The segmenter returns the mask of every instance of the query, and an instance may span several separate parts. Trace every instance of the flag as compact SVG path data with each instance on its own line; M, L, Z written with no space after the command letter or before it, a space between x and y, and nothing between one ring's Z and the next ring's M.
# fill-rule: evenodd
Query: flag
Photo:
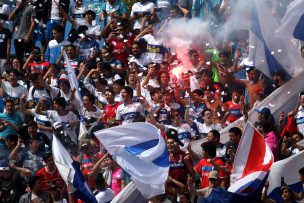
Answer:
M270 149L266 143L263 136L256 130L249 121L246 126L242 137L238 147L233 166L231 176L231 184L228 191L240 194L248 195L258 190L262 189L267 175L273 162L273 157L272 153Z
M275 30L280 26L276 19L272 16L270 8L267 6L265 1L252 1L252 18L250 28L250 46L249 55L254 64L261 72L270 77L272 73L276 70L282 70L287 74L288 78L292 78L299 74L302 69L303 60L300 55L300 53L295 45L289 40L275 36Z
M278 36L289 39L294 39L292 38L298 39L304 41L304 9L303 11L304 5L304 0L295 0L288 5L287 10L284 16L281 21L280 25L276 30L275 34Z
M110 128L95 132L95 135L117 162L131 177L137 188L142 194L147 199L165 192L164 184L167 179L169 168L169 164L168 151L164 140L159 131L155 126L145 123L131 123L127 125L122 125Z
M74 161L70 154L60 142L56 136L54 134L52 144L52 152L54 160L55 163L58 170L58 171L70 190L73 194L75 198L80 199L85 202L88 203L88 202L93 203L97 203L97 201L91 191L87 183L86 182L85 178L80 170L80 165L78 162Z
M133 182L131 181L119 194L115 196L115 198L110 202L113 203L129 202L144 203L148 203L149 201L143 197L141 193L138 190Z
M299 169L303 167L304 165L304 151L299 152L299 153L282 160L276 162L272 165L268 178L269 183L268 196L273 199L277 201L277 202L281 200L280 190L281 186L281 181L283 180L292 190L296 192L300 192L303 187L303 183L299 180L298 173Z
M63 55L66 66L66 70L68 74L68 77L71 89L74 89L75 87L75 97L79 105L77 108L77 109L81 109L82 106L83 108L83 104L81 96L79 89L79 83L76 75L75 72L72 67L69 59L65 51L64 50ZM79 135L78 137L80 138L84 137L82 136L87 133L87 129L86 128L85 123L81 116L80 122Z

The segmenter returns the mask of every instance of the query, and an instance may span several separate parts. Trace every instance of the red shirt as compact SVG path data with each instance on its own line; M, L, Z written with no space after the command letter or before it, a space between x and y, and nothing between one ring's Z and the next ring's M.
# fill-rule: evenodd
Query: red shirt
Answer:
M125 51L124 46L123 40L125 39L122 39L115 37L111 39L110 39L108 43L109 46L112 47L113 51L113 58L120 61L122 63L126 64L129 56L128 52ZM126 42L127 46L131 46L134 40L134 37L129 37Z
M49 68L50 64L49 62L43 61L41 62L37 62L33 61L28 64L28 69L30 69L30 73L32 74L37 73L42 75L43 76L45 75Z
M42 188L42 189L47 191L51 188L49 187L54 184L55 185L60 188L62 188L65 184L64 180L61 177L57 169L57 167L53 173L51 173L47 172L46 167L44 167L38 171L36 175L39 177L40 177Z
M106 123L114 123L116 120L116 112L119 105L123 103L120 102L117 102L113 105L106 104L104 108L104 114L103 121Z
M184 162L184 158L186 155L187 154L183 151L179 151L178 153L172 154L169 155L169 162L170 166L169 170L169 174L172 178L177 180L185 184L187 183L187 176L189 172L185 163Z
M230 114L227 119L227 121L226 119L227 125L234 122L235 121L242 116L242 109L241 105L235 103L231 101L229 101L225 103L226 107L228 108L228 112L230 112Z
M212 164L207 162L207 159L202 159L195 167L196 172L200 175L201 175L201 187L202 189L209 186L209 174L214 168ZM217 165L221 166L224 166L224 162L219 158L217 157L213 160ZM221 170L220 169L219 174L220 179L224 178L227 175Z

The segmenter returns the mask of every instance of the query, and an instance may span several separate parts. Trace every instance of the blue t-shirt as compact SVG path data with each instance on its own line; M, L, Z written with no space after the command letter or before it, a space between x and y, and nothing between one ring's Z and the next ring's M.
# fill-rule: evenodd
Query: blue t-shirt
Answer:
M22 120L20 116L15 113L11 114L10 115L5 112L0 114L0 119L6 120L7 121L11 123L16 125L17 126L21 126L22 124ZM5 139L8 135L12 134L16 134L17 133L9 124L4 130L0 132L0 137L4 137ZM0 147L4 146L5 144L4 142L0 142Z

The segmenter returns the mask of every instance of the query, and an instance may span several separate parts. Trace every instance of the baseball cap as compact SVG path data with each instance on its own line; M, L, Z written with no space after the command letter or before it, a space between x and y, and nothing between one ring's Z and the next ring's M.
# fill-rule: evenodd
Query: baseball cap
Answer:
M218 171L214 170L213 170L209 173L209 177L207 178L212 179L218 179L219 177Z
M68 76L66 74L62 74L59 78L59 81L64 81L69 82Z
M261 113L265 115L271 115L271 112L269 108L267 107L262 107L259 109L255 109L256 112Z

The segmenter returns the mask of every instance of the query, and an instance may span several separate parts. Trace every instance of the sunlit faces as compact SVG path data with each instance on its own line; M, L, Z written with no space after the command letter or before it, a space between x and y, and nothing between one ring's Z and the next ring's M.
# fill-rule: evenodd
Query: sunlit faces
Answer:
M126 100L130 99L130 95L128 93L125 89L122 89L120 93L121 93L121 98L122 96L123 101L128 101Z
M169 74L165 72L163 72L162 74L161 72L160 79L160 84L163 86L167 86L170 80Z
M114 100L114 94L112 92L108 91L105 92L105 97L108 103L112 103Z
M83 104L85 108L86 108L93 105L93 103L88 96L84 96L83 99Z

